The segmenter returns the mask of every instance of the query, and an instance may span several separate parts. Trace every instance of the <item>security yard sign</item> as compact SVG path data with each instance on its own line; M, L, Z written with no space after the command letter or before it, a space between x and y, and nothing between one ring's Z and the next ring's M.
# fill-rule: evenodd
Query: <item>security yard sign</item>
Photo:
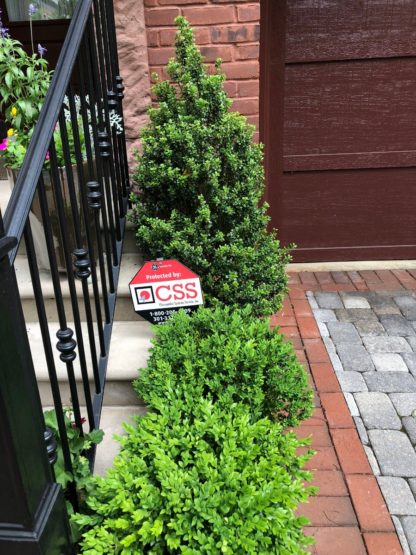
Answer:
M203 304L203 300L199 276L177 260L157 260L146 262L139 270L129 284L135 311L151 323L162 324L175 312L180 309L190 312L199 306Z

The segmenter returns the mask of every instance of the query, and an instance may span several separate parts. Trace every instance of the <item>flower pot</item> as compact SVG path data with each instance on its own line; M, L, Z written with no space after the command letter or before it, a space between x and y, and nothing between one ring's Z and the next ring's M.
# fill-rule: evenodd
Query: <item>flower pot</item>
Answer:
M65 253L59 222L58 211L56 200L56 194L50 169L43 169L42 174L48 206L49 219L51 226L58 268L59 272L66 272ZM36 193L34 198L29 216L38 264L41 269L50 270L50 266L47 251L46 240L42 222L42 215L38 193ZM65 217L64 223L68 248L71 255L76 248L76 238L72 208L66 169L63 167L58 169L59 183ZM77 208L80 214L81 228L81 234L83 246L87 247L87 243L84 219L82 213L83 209L80 196L80 187L77 169L74 165L72 171L77 202ZM8 170L9 183L14 186L17 178L18 170ZM93 244L96 245L93 218L87 218L90 231L90 235L93 239ZM88 179L88 166L85 162L83 166L84 176L84 184Z

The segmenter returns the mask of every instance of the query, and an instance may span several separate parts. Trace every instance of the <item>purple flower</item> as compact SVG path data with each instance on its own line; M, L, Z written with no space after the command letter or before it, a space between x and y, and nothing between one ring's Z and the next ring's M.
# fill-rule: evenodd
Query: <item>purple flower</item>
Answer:
M8 33L9 29L5 27L4 26L1 18L2 12L0 8L0 37L3 38L8 37Z
M37 47L38 52L41 58L42 56L43 58L43 56L47 51L47 49L40 44L38 44Z
M28 7L28 13L29 17L32 17L37 11L37 7L32 3L30 3Z

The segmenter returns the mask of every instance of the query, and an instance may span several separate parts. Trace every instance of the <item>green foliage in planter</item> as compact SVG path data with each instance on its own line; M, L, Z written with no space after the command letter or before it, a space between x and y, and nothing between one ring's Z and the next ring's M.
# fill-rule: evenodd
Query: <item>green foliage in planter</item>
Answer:
M0 109L4 114L5 121L15 130L24 133L34 125L38 119L51 79L52 73L48 69L48 62L36 53L30 54L25 52L21 43L11 38L7 33L0 36ZM2 27L0 13L0 28Z
M64 419L73 468L73 473L66 471L63 456L62 447L56 415L55 409L44 412L45 425L51 429L57 443L57 460L54 466L55 479L62 487L65 490L69 482L74 481L80 493L84 490L86 482L91 474L88 461L83 453L89 449L93 445L99 444L102 440L104 435L103 431L98 429L86 432L81 436L79 428L76 427L75 422L71 419L72 413L72 409L67 407L64 410Z
M153 408L165 403L167 392L172 391L187 404L192 404L193 400L206 397L226 408L230 403L241 402L248 404L254 417L271 417L287 425L293 426L311 414L313 406L312 392L308 384L307 375L297 359L292 345L276 330L271 330L268 321L259 319L253 316L249 307L239 310L228 307L214 309L200 308L189 317L181 310L162 326L155 326L156 335L147 367L140 370L140 376L134 383L136 391Z
M98 429L86 432L81 436L79 428L76 427L75 423L72 419L73 412L70 407L63 407L65 427L72 463L72 472L66 471L64 461L61 438L60 436L56 413L55 409L44 412L45 425L51 429L57 444L57 460L53 467L56 482L61 485L66 499L66 505L69 516L73 514L74 510L72 505L68 498L68 487L71 482L75 483L79 509L82 513L86 508L85 498L93 478L88 460L84 453L94 445L98 444L102 441L104 434L102 430ZM71 522L71 527L72 539L74 543L78 541L80 537L80 531L75 522Z
M159 250L167 258L177 258L201 275L207 305L214 305L218 302L237 305L251 304L256 314L269 314L279 309L286 287L285 266L290 258L287 250L280 247L274 232L268 234L266 229L269 219L266 214L267 204L260 202L265 188L262 161L262 147L252 142L254 127L247 124L245 117L228 110L232 103L223 89L224 76L218 63L214 74L208 74L188 23L180 16L176 21L179 27L176 39L176 59L169 62L167 69L171 81L158 82L153 89L159 106L149 110L150 123L142 133L143 155L137 155L138 164L133 177L139 192L134 198L135 207L131 218L137 226L137 236L140 249L147 258L154 258Z
M122 440L123 447L106 478L97 478L95 491L86 500L94 516L78 515L74 517L78 525L93 527L84 534L81 544L83 555L136 555L140 553L159 554L226 554L305 555L303 547L313 542L301 532L308 519L294 515L297 505L307 500L314 488L305 488L303 481L310 480L310 474L301 469L311 453L299 457L295 450L306 441L299 441L293 433L283 433L281 427L265 419L253 422L247 407L234 404L226 411L202 399L189 411L184 410L180 400L172 402L158 413L151 412L138 421L137 427L128 427L128 436Z

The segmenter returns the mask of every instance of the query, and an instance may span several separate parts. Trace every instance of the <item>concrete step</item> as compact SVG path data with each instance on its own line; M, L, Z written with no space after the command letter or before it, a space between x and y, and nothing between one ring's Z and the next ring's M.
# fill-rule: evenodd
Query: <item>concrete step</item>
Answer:
M126 434L122 424L125 422L133 423L134 416L143 416L146 412L146 408L142 406L105 406L102 411L100 427L104 432L104 436L103 440L97 447L94 470L94 474L104 475L106 471L111 465L120 448L120 444L114 437L114 435L120 436Z
M129 283L143 263L143 258L137 253L127 253L123 254L120 273L115 314L115 320L124 321L138 321L143 320L141 316L137 315L134 311L129 288ZM27 321L35 321L37 318L37 312L27 258L25 255L18 255L16 258L15 268L25 317ZM55 295L51 274L46 270L41 270L40 274L45 307L49 322L58 320ZM72 314L71 302L69 292L68 282L65 275L62 275L61 282L62 292L65 305L67 309L67 314ZM82 319L85 319L84 303L82 300L82 288L80 280L76 280L79 302L78 304ZM91 303L94 307L93 288L90 280L89 290ZM95 320L95 310L93 307L93 316Z
M132 387L132 382L138 375L138 369L146 366L151 339L153 334L149 323L143 321L129 322L121 322L115 321L113 326L104 396L104 405L109 406L140 406L142 402L137 396ZM48 371L39 324L35 322L27 323L27 330L36 372L42 404L47 407L53 403ZM56 334L60 324L51 322L49 326L51 341L54 351L54 358L63 404L71 405L71 397L67 377L66 364L60 360L58 351L55 347L57 341ZM85 404L82 388L81 374L78 355L74 362L74 368L81 404ZM90 353L86 351L87 366L90 370L90 392L94 390ZM83 336L88 337L86 324L83 324ZM73 323L69 322L68 326L74 330ZM95 333L96 343L98 347L98 337ZM74 339L77 339L74 331Z

